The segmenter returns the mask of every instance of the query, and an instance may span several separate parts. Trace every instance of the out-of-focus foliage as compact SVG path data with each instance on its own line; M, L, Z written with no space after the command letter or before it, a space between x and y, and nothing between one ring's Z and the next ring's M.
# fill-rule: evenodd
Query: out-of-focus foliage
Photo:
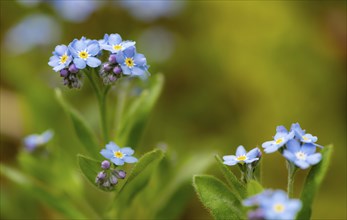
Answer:
M147 55L151 73L163 72L165 76L164 90L151 116L150 122L137 149L141 154L149 150L148 146L166 146L170 154L170 163L161 162L161 167L174 166L175 174L165 173L165 169L156 171L148 186L156 185L154 193L165 195L148 211L140 204L150 204L146 190L130 205L148 216L162 217L174 210L177 218L187 219L198 218L208 218L209 214L202 207L197 198L192 200L193 188L178 177L187 170L187 175L203 172L196 161L211 160L217 151L224 155L234 152L238 145L254 147L269 139L274 127L279 124L287 125L296 121L319 138L319 143L325 145L332 143L336 146L327 175L313 204L312 218L345 219L346 191L346 1L314 1L188 1L174 7L176 11L168 16L160 16L144 20L139 16L133 17L134 11L116 1L105 1L78 21L68 20L54 4L41 1L21 4L16 1L1 1L1 103L0 108L1 162L7 166L0 169L14 173L7 168L14 167L24 170L29 179L34 178L46 183L46 191L28 192L36 187L36 183L17 185L1 176L1 218L22 218L30 216L45 218L61 218L63 213L72 218L85 216L99 217L96 213L108 210L103 204L111 202L111 197L92 188L77 171L76 154L84 152L84 148L75 137L73 127L63 110L55 100L54 87L62 88L65 97L90 121L93 128L99 126L96 101L88 84L79 91L74 91L63 88L60 78L47 64L55 45L59 43L69 43L72 39L83 35L89 38L101 39L104 33L119 33L127 39L138 39L137 48ZM264 187L285 188L286 171L284 162L276 156L264 155L262 180ZM28 134L42 132L50 127L57 134L47 148L53 160L24 152L21 140ZM19 34L14 29L27 18L39 14L54 22L53 37L42 30L41 36L48 36L47 43L31 41L32 32ZM298 197L306 172L301 170L296 176L295 197ZM53 204L42 204L39 199L51 197L46 192L61 195L59 201L50 200ZM189 202L187 206L177 207L173 210L162 205L159 201L169 201L173 204ZM48 165L55 172L50 176L42 175L42 171ZM117 100L116 90L112 90L112 99ZM67 199L63 191L73 192ZM52 211L56 203L60 212ZM162 181L166 187L157 186ZM73 210L84 210L83 214ZM199 158L189 162L194 156ZM155 213L145 213L155 209ZM182 160L187 163L176 163Z

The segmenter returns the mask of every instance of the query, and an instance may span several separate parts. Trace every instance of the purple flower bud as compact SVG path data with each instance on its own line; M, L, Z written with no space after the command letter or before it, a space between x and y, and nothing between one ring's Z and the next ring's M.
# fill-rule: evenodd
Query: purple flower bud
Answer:
M116 54L112 54L108 57L110 58L108 59L111 64L116 64L117 62L116 58Z
M126 172L122 170L118 170L120 171L115 171L118 178L123 179L126 177Z
M117 66L113 68L113 72L116 74L120 74L122 70L121 69L119 66Z
M97 177L100 181L101 180L105 179L106 175L107 174L103 171L102 171L98 173Z
M62 69L60 72L60 76L63 77L67 77L69 73L67 69Z
M103 70L106 72L107 72L111 71L112 67L109 63L105 63L103 66Z
M101 167L102 169L106 170L110 168L110 162L108 160L104 160L103 162L102 160Z
M111 176L109 179L109 180L112 185L116 185L118 182L118 180L116 176L112 175Z
M255 209L257 210L248 212L248 219L251 220L261 220L265 219L264 216L264 214L262 210L260 209Z
M105 181L102 185L102 186L107 188L111 186L109 181Z
M79 70L74 63L69 66L69 71L72 73L77 73Z
M110 82L113 82L117 80L117 77L114 75L109 75L108 78Z

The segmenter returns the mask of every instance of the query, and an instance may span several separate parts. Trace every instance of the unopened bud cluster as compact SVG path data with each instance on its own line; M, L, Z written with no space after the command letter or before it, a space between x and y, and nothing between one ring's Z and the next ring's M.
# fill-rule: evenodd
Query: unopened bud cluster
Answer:
M95 179L95 182L100 188L108 190L112 190L117 184L119 179L124 179L126 176L126 172L122 170L118 170L111 168L111 164L108 160L104 160L101 164L102 171L100 171L97 175Z
M120 66L117 62L116 58L116 54L111 54L108 59L108 62L105 62L102 66L101 70L100 71L100 75L105 85L108 85L113 83L122 76L122 70Z

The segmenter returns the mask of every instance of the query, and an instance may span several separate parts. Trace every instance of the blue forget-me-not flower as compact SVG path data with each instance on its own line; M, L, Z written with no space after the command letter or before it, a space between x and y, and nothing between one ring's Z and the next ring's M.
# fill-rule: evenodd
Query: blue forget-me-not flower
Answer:
M321 147L323 147L315 143L318 139L317 137L312 135L312 134L307 133L300 127L299 123L293 123L291 127L291 130L294 131L295 135L295 137L301 141L301 142L306 143L311 143L317 146Z
M135 47L129 47L123 51L119 51L116 55L116 59L120 66L124 75L134 76L138 76L141 78L146 78L148 73L148 68L146 59L144 55L142 54L136 53L136 51Z
M74 58L73 61L77 68L80 69L84 69L87 65L93 68L100 66L101 62L98 58L94 57L98 55L100 51L100 47L98 41L94 40L89 40L84 38L80 39L80 40L76 39L71 42L69 46L69 49L71 53Z
M45 144L50 141L53 136L53 132L51 130L47 130L41 134L33 134L26 137L25 136L24 142L25 148L30 152L34 151L36 148Z
M301 201L297 199L289 199L287 195L284 191L280 190L270 191L272 190L266 190L261 193L247 199L242 203L246 206L255 206L257 207L255 211L250 211L248 214L249 219L255 219L251 216L255 216L259 219L264 219L283 220L294 219L300 209L301 209L302 205Z
M56 45L54 52L53 50L53 55L50 59L48 64L53 67L53 70L57 72L63 69L68 67L72 60L72 57L70 52L67 46L65 45L58 45L57 47Z
M310 165L314 165L320 162L322 158L322 156L320 153L316 153L316 147L314 144L308 143L303 143L301 146L298 140L292 139L286 144L287 148L283 151L283 156L290 161L294 163L294 164L302 169L307 169Z
M255 148L248 152L245 149L241 144L237 149L236 151L236 155L229 155L223 156L224 164L231 166L235 165L238 163L244 163L248 164L258 160L260 159L260 154L261 156L260 150L257 148Z
M125 163L134 163L138 161L137 158L133 157L132 155L134 154L134 150L129 147L120 148L118 145L113 142L109 142L106 146L106 149L102 149L100 153L101 154L106 158L112 161L114 164L119 166L124 164Z
M117 53L118 51L122 51L130 47L135 45L135 42L133 41L122 41L122 39L120 35L118 34L109 34L111 35L105 34L103 40L99 40L100 48L111 52L112 53Z
M276 129L277 132L275 136L273 141L268 141L262 144L262 148L263 147L265 152L267 153L271 153L276 151L283 146L290 140L294 138L294 131L291 130L289 133L286 128L283 126L278 126Z

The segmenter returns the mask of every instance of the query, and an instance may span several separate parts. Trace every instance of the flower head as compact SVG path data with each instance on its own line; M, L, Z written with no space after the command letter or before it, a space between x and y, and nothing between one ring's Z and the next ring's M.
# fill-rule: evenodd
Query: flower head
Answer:
M286 128L283 126L278 126L276 129L277 132L275 136L273 141L268 141L262 144L262 148L263 147L265 152L267 153L271 153L276 151L283 146L290 140L294 138L294 131L291 130L289 133Z
M149 73L148 72L148 68L146 59L144 55L142 54L136 53L135 47L132 46L127 48L123 51L119 51L116 56L116 59L120 66L124 75L135 76L137 76L141 78L146 78Z
M223 156L224 164L231 166L235 165L238 163L244 163L248 164L258 160L260 159L260 154L261 156L260 150L257 148L255 148L248 152L246 152L245 148L241 145L237 148L236 153L236 155L229 155Z
M133 163L137 162L137 158L136 158L132 156L134 152L134 150L129 147L120 148L120 147L113 142L109 142L106 146L106 149L102 149L100 153L101 154L106 158L110 160L116 165L122 165L125 163Z
M290 219L294 219L300 209L302 205L300 200L296 199L289 199L287 195L284 191L280 190L273 191L271 190L266 190L261 193L244 200L243 204L246 206L256 206L256 211L251 211L248 216L254 216L254 219L274 219L279 220ZM257 201L252 203L247 201Z
M84 69L87 65L93 68L98 67L101 63L101 61L97 58L95 57L99 54L100 50L100 47L98 41L94 40L88 40L83 37L79 40L75 39L69 45L69 49L71 53L74 58L73 61L77 68L80 69Z
M57 72L63 69L68 67L72 60L72 57L70 52L67 46L65 45L58 45L57 47L56 45L54 52L53 50L53 55L50 59L48 64L53 67L53 70Z
M49 141L50 141L53 136L53 132L49 130L48 130L41 134L33 134L26 137L25 136L24 143L24 144L27 150L31 152L32 151L36 149L36 148L45 144Z
M299 123L293 123L291 127L291 131L294 131L295 135L295 137L301 141L301 142L306 143L311 143L317 146L322 147L319 145L314 143L319 139L317 137L305 132L306 131L301 128Z
M104 37L104 39L99 41L99 42L101 49L103 49L111 52L112 53L116 53L124 50L135 45L135 42L133 41L122 41L122 39L120 35L118 34L109 34L111 35L105 34Z
M322 158L322 156L320 153L316 153L316 147L314 144L308 143L303 143L301 146L298 140L293 139L293 140L288 141L287 146L287 150L286 148L283 152L283 156L290 161L294 163L294 164L302 169L307 169L310 165L314 165L320 162Z

